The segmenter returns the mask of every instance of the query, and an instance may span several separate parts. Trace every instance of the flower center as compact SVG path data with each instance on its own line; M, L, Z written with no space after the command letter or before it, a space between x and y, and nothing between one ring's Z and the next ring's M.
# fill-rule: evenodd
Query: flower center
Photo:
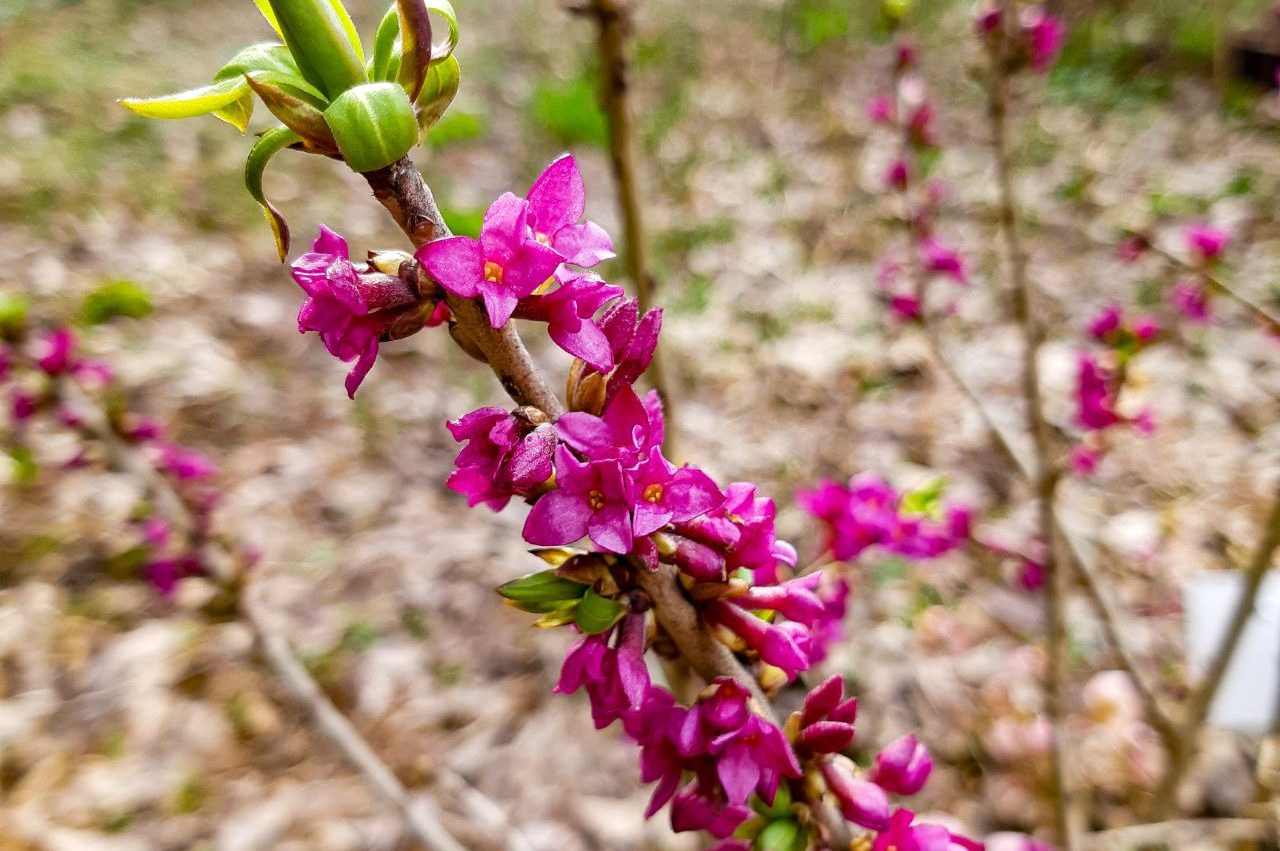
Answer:
M662 484L650 484L644 490L642 496L645 501L655 504L661 501L664 494L664 490Z
M589 504L594 511L599 511L605 507L605 499L603 494L597 490L591 490L588 495Z
M489 261L484 264L484 278L487 282L496 283L502 283L504 275L504 268L497 263Z
M535 232L535 241L548 247L552 247L551 237L547 234L539 232Z

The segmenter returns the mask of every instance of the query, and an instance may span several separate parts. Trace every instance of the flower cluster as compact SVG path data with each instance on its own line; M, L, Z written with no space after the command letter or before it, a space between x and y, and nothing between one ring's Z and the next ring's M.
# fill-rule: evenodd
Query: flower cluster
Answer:
M178 535L168 520L142 505L133 524L142 563L141 573L163 596L172 596L180 579L207 573L199 554L203 544L212 533L212 515L222 496L214 481L218 469L207 456L167 440L163 426L152 419L111 410L104 425L112 430L113 438L136 448L170 485L183 502L191 521L191 528ZM67 400L60 382L73 381L85 393L112 389L116 375L108 364L81 356L76 334L65 326L46 333L29 344L0 345L0 384L9 384L9 409L19 445L40 418L54 428L73 430L80 438L76 454L62 463L65 468L80 468L90 463L90 442L97 436L79 405Z
M970 535L972 512L966 505L940 505L940 481L914 492L904 493L874 474L866 473L854 477L845 485L827 479L811 490L801 491L797 496L799 503L826 526L826 548L836 560L848 561L856 558L867 549L877 547L908 559L926 559L938 557L963 545Z
M395 325L415 314L421 300L415 287L398 274L393 275L377 267L390 268L393 264L386 261L357 264L351 263L347 241L322 225L311 251L299 257L291 266L293 278L307 295L297 316L299 333L317 332L329 353L344 362L356 361L346 379L346 391L352 399L376 360L380 343ZM441 301L409 331L443 324L449 317L448 307ZM403 263L395 263L398 272Z
M1193 325L1208 325L1213 319L1212 303L1213 293L1212 279L1231 240L1229 233L1220 227L1203 222L1192 222L1182 230L1182 258L1175 258L1172 252L1165 252L1164 256L1179 267L1187 275L1174 284L1169 293L1169 302L1186 321ZM1153 248L1152 238L1146 232L1129 235L1117 248L1117 254L1125 263L1134 263Z
M933 124L934 114L922 76L918 73L916 51L903 41L895 50L892 93L875 95L868 105L868 115L872 122L888 128L894 137L895 153L884 173L884 187L900 206L898 218L906 238L907 248L890 251L879 261L877 281L893 314L902 321L917 322L924 318L925 302L929 284L939 277L964 285L969 280L961 255L937 236L933 224L934 212L945 194L942 184L928 178L928 172L936 157L938 142Z
M1107 347L1104 353L1082 352L1077 356L1076 423L1086 431L1081 441L1072 448L1070 459L1073 468L1078 474L1087 475L1093 473L1106 451L1108 432L1115 426L1130 425L1143 434L1150 434L1156 426L1151 409L1144 409L1133 416L1126 416L1119 412L1119 400L1128 372L1128 363L1133 356L1155 340L1160 330L1158 321L1150 315L1142 315L1129 319L1118 305L1112 304L1104 308L1087 326L1089 337Z
M990 42L997 43L1002 33L1008 40L1007 58L1015 67L1029 65L1036 73L1045 74L1056 60L1065 40L1066 31L1061 21L1042 6L1037 5L1029 6L1021 10L1015 25L1005 27L1003 19L1005 12L1002 4L994 2L979 7L975 22L978 32Z
M798 572L796 549L775 535L776 505L748 482L721 486L695 465L676 466L662 452L665 422L657 393L638 394L632 385L649 364L660 328L660 312L640 316L636 304L612 285L567 268L593 264L608 253L608 238L592 224L580 224L583 187L570 158L553 162L524 200L505 194L491 208L481 240L447 239L419 251L423 270L454 295L483 300L495 328L513 317L546 321L551 337L573 356L566 413L554 419L536 408L481 408L447 425L462 447L448 487L498 511L516 496L531 504L522 535L553 568L513 580L498 590L512 606L540 615L539 626L571 625L583 635L566 656L556 692L586 692L597 728L619 722L639 747L642 779L655 784L648 815L669 806L671 823L677 831L705 830L722 841L719 849L743 848L741 835L786 835L802 844L815 829L790 803L815 794L841 800L850 767L826 768L853 741L856 706L837 677L817 689L783 730L753 696L777 689L822 658L844 615L849 586L836 576ZM750 666L757 683L718 677L688 706L651 681L643 654L670 646L640 580L646 573L671 570L708 633ZM931 837L934 827L916 824L909 810L888 811L887 794L914 795L927 777L931 763L912 738L884 750L866 781L887 802L884 818L858 821L878 847ZM966 537L968 512L950 507L938 521L930 504L916 517L901 508L905 498L881 487L882 512L857 511L858 522L881 526L877 542L906 553L939 553Z

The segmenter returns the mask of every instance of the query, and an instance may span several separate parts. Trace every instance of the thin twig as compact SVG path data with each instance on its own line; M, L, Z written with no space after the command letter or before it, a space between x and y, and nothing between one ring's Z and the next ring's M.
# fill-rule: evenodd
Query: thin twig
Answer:
M1175 805L1177 788L1195 755L1198 733L1206 718L1249 621L1254 614L1257 600L1264 578L1272 565L1275 552L1280 543L1280 487L1278 487L1257 547L1244 573L1244 589L1220 646L1203 678L1187 701L1178 741L1157 790L1153 805L1154 817L1161 817Z
M425 798L412 796L346 718L334 706L292 651L285 639L268 625L255 601L247 593L243 596L240 611L245 622L251 626L263 657L294 698L308 710L314 724L360 772L366 781L379 796L393 804L416 839L430 851L466 851L442 824L433 805Z
M400 812L406 828L429 851L466 851L443 826L430 799L411 796L347 719L338 712L293 653L285 639L271 630L250 598L250 590L230 573L217 579L234 587L238 600L237 611L253 631L263 657L292 695L309 710L317 728L335 745L353 767L357 769L375 793L393 805ZM81 428L106 448L110 465L137 478L148 490L167 522L184 531L194 526L188 507L169 480L134 446L121 439L105 411L72 380L62 380L57 387L64 402L80 418ZM220 561L229 565L239 560L221 541L213 541L213 548L219 551ZM524 851L528 846L512 839L507 843L511 851Z
M635 117L631 104L632 54L635 0L590 0L586 6L571 7L572 12L593 16L598 27L597 50L600 78L600 99L608 126L611 164L617 189L619 213L623 224L624 240L623 252L628 274L633 281L642 315L655 305L657 288L650 261L649 246L644 220L644 200L637 169ZM663 346L659 343L648 371L648 378L663 400L667 423L665 445L669 455L676 456L675 404L663 355Z
M1251 312L1258 319L1266 323L1271 327L1280 330L1280 317L1236 289L1213 271L1192 266L1183 259L1167 249L1153 244L1150 250L1181 269L1195 273L1200 276L1213 287Z
M1212 840L1214 847L1224 848L1233 847L1240 843L1261 842L1276 836L1275 824L1262 819L1189 819L1135 825L1088 834L1084 842L1084 851L1133 851L1137 849L1160 847L1175 849L1188 847L1194 844Z
M1008 124L1009 95L1004 53L1010 36L1003 31L1018 12L1016 2L1003 3L1002 33L991 53L988 105L1000 201L999 224L1005 243L1015 317L1021 325L1024 341L1022 388L1025 399L1027 429L1032 438L1035 456L1034 492L1038 501L1040 534L1045 544L1044 568L1046 576L1044 602L1046 625L1046 714L1050 723L1050 790L1056 840L1067 851L1075 851L1078 845L1072 821L1072 791L1067 777L1063 722L1066 631L1065 615L1066 575L1063 565L1055 502L1060 472L1054 459L1051 429L1043 415L1038 360L1044 337L1034 306L1035 292L1027 274L1028 257L1020 235L1020 216L1013 183Z

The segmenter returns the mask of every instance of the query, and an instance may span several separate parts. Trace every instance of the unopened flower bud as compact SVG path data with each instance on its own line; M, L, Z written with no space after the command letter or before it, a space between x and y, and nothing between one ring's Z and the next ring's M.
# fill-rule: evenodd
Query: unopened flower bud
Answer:
M860 779L856 775L851 763L846 759L838 757L824 761L821 770L828 787L839 803L842 814L849 820L869 830L883 830L889 825L890 805L884 790L876 783Z
M914 735L908 734L892 742L878 754L870 773L870 778L886 790L902 796L914 795L923 787L932 770L933 762L925 746L916 739Z

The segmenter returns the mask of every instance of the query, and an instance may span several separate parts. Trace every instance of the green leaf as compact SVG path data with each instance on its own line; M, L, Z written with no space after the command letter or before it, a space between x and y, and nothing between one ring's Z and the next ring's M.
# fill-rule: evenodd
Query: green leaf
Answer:
M367 66L367 72L370 80L381 82L395 81L399 65L392 62L398 62L398 54L396 50L396 41L399 35L400 22L397 4L393 3L384 16L376 32L373 53Z
M590 586L565 579L557 575L554 568L521 577L503 584L496 589L501 596L514 603L553 603L562 604L567 601L580 599Z
M589 588L584 595L576 610L575 622L584 633L591 634L603 633L620 620L625 613L627 607L622 603L598 594Z
M300 71L292 55L284 45L274 42L264 42L247 46L235 54L214 76L215 83L225 80L238 80L246 74L257 71L271 71L300 78Z
M85 322L91 325L101 324L118 317L138 319L149 315L153 309L151 298L148 292L135 282L124 280L116 280L103 284L88 294L83 301L81 312Z
M946 478L940 476L933 479L921 487L904 495L902 502L902 509L906 512L912 514L931 517L936 517L941 507L941 499L946 487Z
M397 80L407 93L411 102L416 101L422 89L432 57L432 30L427 5L423 0L397 0L400 34L401 58L397 75Z
M425 7L430 11L439 14L448 23L449 35L446 41L433 47L432 52L432 63L439 61L452 55L459 41L459 31L457 15L449 0L425 0Z
M26 327L29 310L29 300L24 295L0 293L0 337L11 339L19 337Z
M332 98L366 81L363 53L357 33L349 15L339 0L269 0L284 40L304 78Z
M440 61L433 63L428 70L427 76L417 102L417 119L420 132L425 134L429 130L439 121L452 102L457 93L460 83L460 68L456 58L450 56Z
M16 445L11 448L10 456L14 464L14 479L18 484L25 485L32 484L38 476L39 469L32 452L29 448L23 445Z
M796 821L789 819L785 819L772 822L764 828L758 836L752 846L753 851L803 851L808 845L808 837Z
M753 795L750 802L752 809L759 814L774 819L787 817L791 815L793 801L789 786L784 783L779 786L772 805L766 804L762 798Z
M117 100L121 105L141 116L160 119L181 119L216 113L230 107L245 96L249 91L248 83L241 79L225 80L205 86L169 95L151 98L124 98ZM235 125L243 132L248 123Z
M283 39L284 37L274 11L271 7L269 0L254 0L255 4L261 13L275 32Z
M369 83L349 89L336 98L325 111L325 118L349 167L360 173L370 172L389 165L407 154L418 141L418 127L413 106L403 88L391 83Z
M263 174L268 163L280 150L302 141L300 136L286 127L278 127L264 133L251 151L246 162L245 177L246 188L263 209L264 215L272 229L281 262L287 257L290 241L290 234L287 222L284 217L274 205L265 198L263 187Z
M338 150L336 142L321 110L283 88L254 75L246 75L245 78L254 92L260 97L264 104L285 126L299 135L308 149L327 154L336 154Z

